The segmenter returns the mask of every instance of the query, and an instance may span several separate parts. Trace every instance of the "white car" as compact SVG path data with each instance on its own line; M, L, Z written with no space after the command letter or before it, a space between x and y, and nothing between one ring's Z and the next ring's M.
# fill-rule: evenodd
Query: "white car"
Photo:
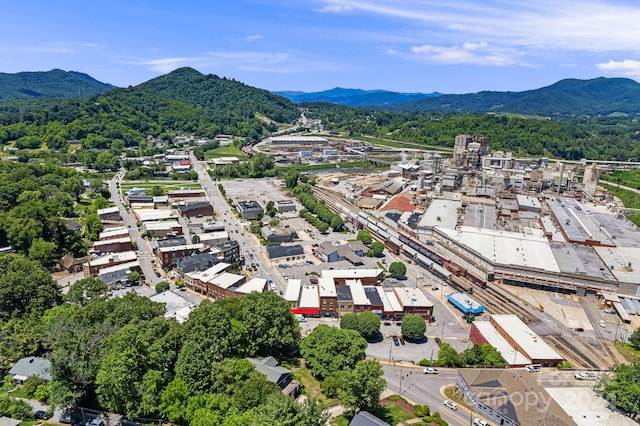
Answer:
M423 371L424 374L437 374L438 372L436 368L432 368L431 367L427 368L424 368Z
M489 424L484 420L479 418L475 418L473 421L473 424L476 426L488 426Z
M606 308L604 309L604 313L608 314L612 314L615 312L612 309Z
M587 372L578 372L573 376L578 380L595 380L596 378L595 374Z
M604 320L600 320L599 323L601 327L606 327L606 324Z
M445 400L443 403L444 405L453 410L457 410L458 408L456 403L449 400Z

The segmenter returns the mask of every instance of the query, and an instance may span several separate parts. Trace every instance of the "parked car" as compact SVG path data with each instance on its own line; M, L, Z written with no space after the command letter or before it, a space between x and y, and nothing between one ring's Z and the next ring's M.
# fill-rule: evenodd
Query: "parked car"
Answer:
M60 416L59 421L61 423L70 424L74 424L78 421L75 417L71 412L62 412L64 413Z
M399 338L400 342L401 345L405 345L405 341L403 337L401 337Z
M599 323L600 326L602 327L606 327L606 324L604 320L600 320Z
M475 418L473 422L474 425L477 426L489 426L489 424L484 420L479 418Z
M584 332L584 328L580 327L578 327L574 329L576 332Z
M456 403L449 400L445 400L443 403L444 405L453 410L457 410L458 408Z
M39 410L34 413L36 419L38 419L49 420L51 417L51 415L45 411L41 410Z
M423 371L424 374L437 374L438 372L436 368L428 367L429 368L424 368Z
M578 372L573 376L578 380L596 380L596 378L597 378L595 374L588 372Z
M612 309L606 308L604 309L604 313L608 314L612 314L615 312Z
M383 322L383 325L386 326L390 326L393 325L389 322Z
M399 340L398 338L394 336L393 339L394 344L395 346L399 346L400 344Z

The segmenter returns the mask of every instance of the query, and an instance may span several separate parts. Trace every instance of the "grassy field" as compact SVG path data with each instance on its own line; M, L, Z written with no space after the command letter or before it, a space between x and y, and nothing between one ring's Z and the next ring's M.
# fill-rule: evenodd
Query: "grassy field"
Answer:
M378 145L396 148L418 149L421 150L432 150L444 152L451 152L452 148L445 147L441 146L422 144L415 143L411 142L402 142L388 139L372 137L363 136L359 138L364 141L372 143L374 145Z
M307 368L303 367L301 368L293 369L293 374L300 382L304 389L304 393L307 397L319 400L325 408L339 403L339 400L325 397L322 392L320 387L320 383L311 373Z
M205 158L207 159L223 157L236 157L241 160L245 160L249 158L238 148L232 145L222 146L205 152Z
M176 190L189 189L193 190L202 188L200 183L196 181L184 181L162 180L140 180L136 181L123 181L121 184L121 191L125 193L132 188L142 188L150 190L155 186L160 186L164 191L171 190Z
M333 169L339 170L343 168L345 169L354 168L361 168L366 169L371 168L372 165L370 161L365 160L363 161L343 162L339 163L314 164L310 165L290 166L279 166L274 168L280 172L292 171L290 170L301 172L318 170Z
M614 183L616 183L633 188L640 189L640 169L634 169L632 170L622 170L609 172L602 175L601 179Z
M600 183L600 185L604 187L613 193L615 197L619 198L622 202L626 208L640 209L640 195L630 191L618 188L613 185L608 185ZM629 220L638 226L640 226L640 213L628 216Z

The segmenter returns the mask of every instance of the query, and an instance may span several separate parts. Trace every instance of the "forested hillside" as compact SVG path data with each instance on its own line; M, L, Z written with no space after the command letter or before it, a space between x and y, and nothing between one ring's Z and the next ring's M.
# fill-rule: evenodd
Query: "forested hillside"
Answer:
M0 73L0 99L11 99L76 98L89 97L113 89L115 86L97 81L89 75L73 71L65 71L57 69L45 72L22 72L13 74L5 73Z
M135 87L116 89L83 101L75 100L28 112L0 112L0 145L11 144L19 149L41 149L46 148L67 152L67 140L80 140L84 149L108 149L115 145L120 148L138 146L150 136L171 140L176 133L191 133L206 137L213 137L219 134L231 134L254 139L277 129L277 123L291 123L300 115L297 107L287 99L273 95L266 91L250 87L238 82L211 75L203 75L192 69L183 68Z
M582 158L625 161L630 159L640 161L640 140L637 133L640 127L633 118L576 118L557 120L531 119L505 115L401 112L356 109L330 104L301 104L307 109L307 117L322 119L326 131L344 132L350 135L370 135L393 140L447 147L452 147L457 134L480 134L490 136L490 149L509 151L519 156L547 156L573 160L578 160Z
M426 98L388 107L398 111L478 112L495 112L525 114L548 116L573 116L578 115L601 116L617 113L636 115L640 112L640 83L626 78L600 78L589 80L565 79L543 88L519 92L499 92L485 91L476 93L455 95L445 95L435 98Z

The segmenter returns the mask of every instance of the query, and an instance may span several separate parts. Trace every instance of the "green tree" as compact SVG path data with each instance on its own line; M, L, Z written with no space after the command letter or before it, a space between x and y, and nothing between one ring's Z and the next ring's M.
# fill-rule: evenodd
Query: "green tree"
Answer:
M170 289L170 284L166 281L160 281L162 282L158 282L155 286L155 289L156 293L161 293L165 291Z
M41 238L37 238L32 243L28 253L29 259L40 262L43 266L48 268L54 266L59 260L57 245L53 242L46 241Z
M340 399L344 406L356 410L371 410L379 407L380 396L386 385L386 381L383 377L383 371L380 363L376 360L360 360L351 371L347 370L344 371L345 376L343 387L339 393Z
M137 416L140 403L140 396L139 389L144 373L144 365L146 358L145 348L140 340L139 326L134 325L128 325L119 330L113 337L108 340L106 345L108 348L97 372L95 381L96 387L96 393L101 406L113 412L125 414L129 416Z
M630 344L637 349L640 349L640 327L637 327L628 339L629 344Z
M453 367L459 367L463 365L461 358L452 346L444 342L440 347L438 354L438 363L440 366Z
M298 172L294 171L287 171L284 176L285 184L287 188L292 189L297 187L300 175Z
M383 243L377 241L373 241L370 246L371 250L373 256L376 257L380 256L383 252L385 247Z
M344 222L340 216L336 214L334 214L330 222L330 225L334 232L341 232L344 228Z
M406 265L402 262L393 262L389 267L389 271L393 278L401 278L405 276L406 272Z
M322 426L326 424L331 414L323 408L322 403L314 398L306 398L300 405L300 410L302 414L302 418L298 426Z
M32 314L42 314L48 309L62 302L62 295L56 282L52 280L50 273L38 262L27 259L20 255L0 255L0 319L19 318Z
M635 418L640 412L640 362L633 364L620 364L613 367L613 374L603 380L602 387L605 399L612 402L619 408L625 411L630 417Z
M333 373L340 370L353 368L358 361L364 359L367 345L366 340L361 337L359 333L353 330L345 330L323 324L317 327L302 341L301 348L301 354L305 358L310 369L317 377L322 378L327 377Z
M141 277L139 272L135 271L132 271L127 274L127 281L133 284L134 285L138 285L140 282Z
M179 424L185 424L186 420L186 411L190 394L187 385L180 379L176 378L168 385L161 395L161 403L160 408L162 413L166 415L167 419L171 422Z
M85 218L85 236L89 239L94 241L98 239L99 233L103 231L104 227L100 219L97 214L88 214Z
M409 314L404 316L401 327L401 332L404 337L409 340L420 340L424 338L426 330L426 323L424 319L419 315L415 314Z
M360 230L355 238L360 241L364 244L366 245L370 245L371 244L373 240L370 232L366 230Z
M201 239L200 241L200 236L195 234L192 237L192 244L196 244L200 243Z
M66 297L69 302L78 304L82 306L86 305L89 302L98 298L104 298L107 290L107 285L101 280L95 277L87 277L77 281L71 285L67 293Z
M247 334L247 339L254 348L249 355L260 356L272 356L278 359L287 359L295 356L299 353L300 337L300 331L299 324L291 314L287 302L274 292L267 292L261 293L253 292L239 299L239 303L236 310L230 311L234 318L242 324L244 330Z
M366 311L359 314L350 313L346 314L341 318L340 327L343 329L349 329L357 331L363 338L369 340L375 338L379 335L381 322L380 321L380 317L376 314L370 311Z

